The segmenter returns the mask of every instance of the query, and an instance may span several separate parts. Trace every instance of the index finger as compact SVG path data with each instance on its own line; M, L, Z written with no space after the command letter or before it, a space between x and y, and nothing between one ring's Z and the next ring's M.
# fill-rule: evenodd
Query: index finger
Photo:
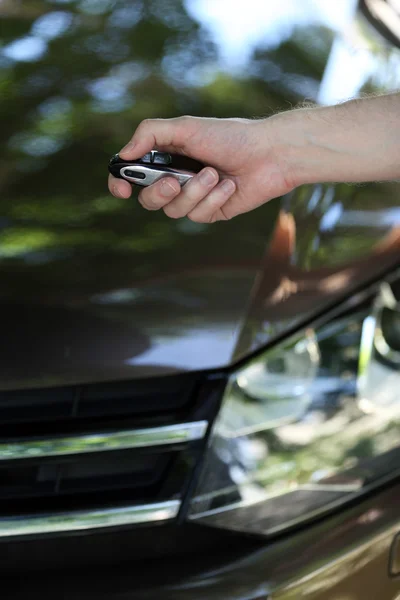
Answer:
M170 119L147 119L141 122L134 133L131 139L119 153L120 157L126 160L132 160L143 156L148 152L155 148L163 149L169 151L173 151L182 150L193 132L194 123L195 119L190 117L178 117Z

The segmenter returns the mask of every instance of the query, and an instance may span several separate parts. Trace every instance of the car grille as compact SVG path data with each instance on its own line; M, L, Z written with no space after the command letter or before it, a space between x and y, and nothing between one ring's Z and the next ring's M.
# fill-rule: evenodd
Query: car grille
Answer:
M210 419L215 412L209 392L216 385L193 375L185 375L129 382L1 392L0 397L0 538L82 530L171 520L177 517L203 447Z

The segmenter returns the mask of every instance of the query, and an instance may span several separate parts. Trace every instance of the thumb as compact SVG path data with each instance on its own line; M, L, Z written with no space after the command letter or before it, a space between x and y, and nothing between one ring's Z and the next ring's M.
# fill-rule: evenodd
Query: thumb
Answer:
M155 148L168 151L172 151L184 148L187 141L191 135L193 128L190 123L196 119L189 117L179 117L170 119L147 119L141 122L134 133L131 139L119 153L120 157L126 160L132 160L140 157Z

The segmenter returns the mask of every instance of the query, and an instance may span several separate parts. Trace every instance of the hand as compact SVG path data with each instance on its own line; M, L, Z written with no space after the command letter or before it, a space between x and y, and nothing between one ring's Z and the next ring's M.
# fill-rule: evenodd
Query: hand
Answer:
M168 217L175 218L187 217L196 222L207 223L228 219L251 210L273 198L284 194L294 188L289 166L279 139L279 118L259 120L199 118L186 116L167 120L157 119L145 120L137 128L131 140L120 152L121 158L131 160L137 159L153 149L187 155L208 165L182 188L174 177L167 177L140 191L139 202L148 210L163 210ZM109 189L116 197L129 198L131 194L131 186L127 181L109 176Z

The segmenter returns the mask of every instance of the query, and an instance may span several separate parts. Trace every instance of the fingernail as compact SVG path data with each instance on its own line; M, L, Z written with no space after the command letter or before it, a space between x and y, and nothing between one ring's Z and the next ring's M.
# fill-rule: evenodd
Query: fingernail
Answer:
M222 182L221 187L225 193L233 193L236 187L235 183L231 180L229 179L227 179Z
M175 187L172 183L167 180L163 180L161 184L160 189L161 194L165 197L171 197L177 193L177 191Z
M120 154L123 153L127 153L131 152L136 145L136 143L132 141L130 141L121 149Z
M210 169L205 169L200 173L199 178L200 182L204 185L210 185L216 181L216 176L215 172Z
M119 198L122 198L123 196L122 197L119 191L117 186L114 186L113 185L112 190L113 195Z

